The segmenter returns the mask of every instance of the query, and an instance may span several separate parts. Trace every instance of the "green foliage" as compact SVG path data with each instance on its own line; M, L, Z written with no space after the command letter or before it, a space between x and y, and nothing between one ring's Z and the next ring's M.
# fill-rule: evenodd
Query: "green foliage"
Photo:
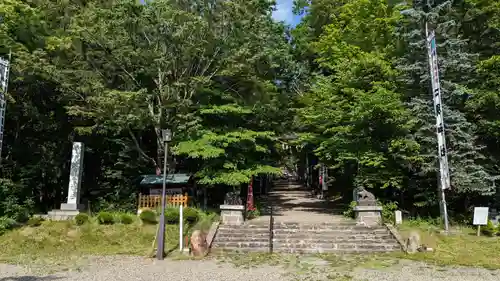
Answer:
M183 216L184 220L190 224L193 224L197 222L199 218L199 212L197 209L189 207L183 209Z
M18 222L24 223L27 222L31 214L33 206L33 202L30 198L26 197L23 193L23 186L12 181L7 179L0 179L0 197L2 200L0 203L0 216L6 216L11 218Z
M384 222L386 222L394 224L395 222L395 211L398 210L398 203L396 202L388 202L381 204L380 203L378 204L382 206L382 218Z
M121 214L119 214L119 222L123 224L132 224L134 222L134 218L131 214L123 213Z
M180 217L179 216L179 209L175 207L170 207L172 208L167 208L165 211L165 223L170 224L178 224L179 222Z
M487 225L481 226L481 228L480 230L482 234L490 237L494 236L498 233L498 229L493 223L491 220L488 220Z
M157 222L156 213L152 210L148 210L148 209L142 211L139 216L141 220L144 224L156 224Z
M246 212L246 218L248 219L252 219L260 216L260 210L256 208L255 210L251 210Z
M343 212L343 215L348 218L355 218L355 214L354 210L357 205L357 202L355 201L351 201L348 207L348 209Z
M226 185L237 187L259 174L279 174L279 166L290 153L282 147L283 142L298 144L291 149L301 164L306 152L330 168L332 181L342 181L346 189L362 184L379 194L384 202L400 201L400 208L413 214L434 215L439 211L437 196L437 167L434 108L429 97L429 73L422 19L426 19L437 35L439 60L452 188L449 195L450 213L460 214L470 209L471 202L500 202L495 184L500 158L500 70L500 9L496 0L439 1L426 11L421 0L413 3L364 0L318 1L296 1L296 11L308 11L299 25L293 31L272 19L273 1L190 0L190 5L181 5L175 1L156 0L146 5L134 0L112 1L35 1L7 0L0 3L0 57L12 49L13 57L7 97L9 107L4 126L12 129L5 133L0 182L0 215L25 223L34 212L43 212L61 201L70 168L67 164L73 138L86 143L86 161L96 169L84 174L92 212L133 212L137 205L136 177L143 174L152 174L162 163L161 129L169 125L175 134L170 147L182 169L194 173L198 183L214 187ZM299 135L298 139L284 142L284 135Z
M6 217L0 217L0 235L4 233L9 230L13 229L16 225L16 221L10 218Z
M76 215L74 219L75 219L75 221L76 225L80 226L86 224L88 221L89 223L90 217L85 213L80 213Z
M44 220L43 218L39 217L32 217L27 221L27 225L31 227L37 227L41 225Z
M106 225L110 225L115 223L115 220L113 214L108 212L99 212L97 216L97 222L100 224Z

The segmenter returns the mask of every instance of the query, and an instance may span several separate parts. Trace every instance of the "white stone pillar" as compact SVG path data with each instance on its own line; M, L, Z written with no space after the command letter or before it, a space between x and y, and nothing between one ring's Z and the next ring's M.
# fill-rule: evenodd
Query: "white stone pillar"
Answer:
M61 210L79 210L83 207L80 203L80 192L83 169L84 147L83 143L79 142L75 142L73 143L70 174L68 189L68 196L67 203L61 204Z

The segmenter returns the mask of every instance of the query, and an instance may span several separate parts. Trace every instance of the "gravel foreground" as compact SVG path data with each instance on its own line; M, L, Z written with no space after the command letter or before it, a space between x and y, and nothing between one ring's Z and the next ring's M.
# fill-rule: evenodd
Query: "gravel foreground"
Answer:
M403 260L397 264L386 268L369 269L359 268L349 272L338 272L324 265L311 266L308 270L303 269L285 269L279 266L273 266L261 265L248 268L236 267L228 263L223 263L212 260L182 260L178 261L170 260L159 261L137 257L110 257L92 258L85 267L74 270L47 275L38 275L23 267L11 265L0 264L0 281L49 281L53 280L64 281L125 281L133 280L156 281L166 280L173 281L203 280L212 281L230 281L253 280L278 281L333 280L380 281L426 281L433 280L456 281L500 281L500 271L495 270L464 268L449 268L432 266L422 263Z

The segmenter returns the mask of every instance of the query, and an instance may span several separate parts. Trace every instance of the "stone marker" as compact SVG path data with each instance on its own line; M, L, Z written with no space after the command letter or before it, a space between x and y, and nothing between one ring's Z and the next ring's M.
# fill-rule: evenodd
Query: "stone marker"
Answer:
M412 254L418 252L420 247L421 247L420 242L420 235L416 232L414 231L410 233L409 237L406 242L406 249L407 253Z
M80 211L84 210L85 208L83 204L80 204L80 193L81 181L83 169L83 144L80 142L74 142L73 145L68 190L68 195L66 203L61 203L60 208L55 210L49 211L45 218L55 220L66 220L71 219L80 213Z
M206 235L200 231L199 230L195 230L192 234L191 239L191 252L193 255L198 257L206 255L206 254L208 250L208 245L206 239Z
M395 223L396 225L401 224L402 224L402 212L398 210L396 211L395 212Z
M80 195L81 181L83 170L83 156L84 158L83 149L83 143L79 142L74 142L73 145L71 162L69 183L68 188L68 196L67 203L61 203L61 210L70 210L74 211L82 209L84 207L80 203Z

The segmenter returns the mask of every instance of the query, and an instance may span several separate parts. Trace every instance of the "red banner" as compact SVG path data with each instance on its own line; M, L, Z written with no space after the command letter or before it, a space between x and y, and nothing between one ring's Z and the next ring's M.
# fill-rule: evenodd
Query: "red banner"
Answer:
M248 186L247 201L247 205L246 207L247 211L251 211L255 210L253 194L253 175L250 180L250 182Z

